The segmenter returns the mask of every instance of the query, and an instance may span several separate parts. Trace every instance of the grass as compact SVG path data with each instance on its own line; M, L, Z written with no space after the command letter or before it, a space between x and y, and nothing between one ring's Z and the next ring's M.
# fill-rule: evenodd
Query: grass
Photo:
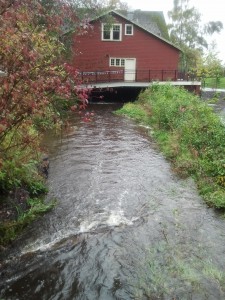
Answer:
M138 100L134 103L125 104L123 108L116 113L118 114L127 115L146 125L151 126L151 133L159 145L166 158L170 161L173 166L174 171L183 177L192 177L196 182L200 193L208 205L220 209L225 209L225 129L219 116L215 114L212 108L210 107L198 97L181 88L168 85L158 85L156 84L139 95Z
M23 230L26 226L35 220L39 216L47 212L53 208L56 204L56 201L54 200L47 204L40 198L35 198L33 199L29 199L27 200L27 204L30 208L25 211L23 211L18 208L18 217L15 219L2 222L0 222L0 245L2 246L6 246L16 238Z
M221 77L223 78L217 78L219 79L213 78L206 78L202 80L202 86L205 87L212 88L225 89L225 77Z

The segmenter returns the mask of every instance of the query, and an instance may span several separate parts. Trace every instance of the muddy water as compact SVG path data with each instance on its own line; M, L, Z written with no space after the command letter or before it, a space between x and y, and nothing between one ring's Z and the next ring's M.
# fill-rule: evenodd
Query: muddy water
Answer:
M61 139L47 139L50 155L50 172L48 181L50 192L46 199L57 198L59 203L55 209L31 225L20 239L13 244L9 254L2 262L1 271L0 294L2 299L36 300L63 299L101 300L122 299L213 299L225 299L225 221L223 217L205 205L197 193L194 183L190 180L181 180L176 177L148 135L148 129L138 126L130 120L113 115L112 111L116 109L116 105L95 105L91 108L96 112L93 121L74 128Z

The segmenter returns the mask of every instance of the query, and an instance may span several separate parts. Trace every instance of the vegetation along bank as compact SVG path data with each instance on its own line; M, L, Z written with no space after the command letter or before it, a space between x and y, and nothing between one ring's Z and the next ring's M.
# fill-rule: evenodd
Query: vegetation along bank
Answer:
M47 191L43 175L48 176L46 170L40 171L38 167L47 162L42 160L42 136L46 130L53 129L58 132L64 126L68 111L77 112L86 107L87 97L87 89L77 89L80 83L76 70L68 58L69 48L65 45L70 42L70 36L65 34L62 24L66 17L68 24L74 24L74 19L78 19L75 13L64 1L54 1L50 4L45 1L34 1L24 0L22 1L0 1L0 116L0 250L17 235L22 229L39 215L52 207L54 202L45 204L42 197Z
M207 103L207 101L202 101L199 97L192 94L182 88L174 87L169 85L156 85L142 92L135 103L127 103L116 113L119 114L130 116L139 122L150 127L150 133L156 140L160 148L165 156L172 164L174 171L183 177L192 177L198 186L199 192L209 206L221 209L225 209L225 129L220 118Z

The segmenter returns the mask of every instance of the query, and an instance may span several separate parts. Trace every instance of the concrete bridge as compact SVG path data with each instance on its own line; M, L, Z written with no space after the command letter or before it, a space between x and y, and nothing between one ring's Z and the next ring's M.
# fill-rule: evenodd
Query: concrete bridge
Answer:
M119 70L113 70L89 71L79 72L79 77L82 83L82 87L85 87L95 89L120 88L146 88L150 86L155 83L162 84L169 84L177 86L182 86L189 90L194 92L198 94L200 92L201 82L196 79L195 77L183 72L180 72L176 70L126 70L123 69ZM126 80L126 78L133 78L133 80ZM126 74L129 73L129 76Z

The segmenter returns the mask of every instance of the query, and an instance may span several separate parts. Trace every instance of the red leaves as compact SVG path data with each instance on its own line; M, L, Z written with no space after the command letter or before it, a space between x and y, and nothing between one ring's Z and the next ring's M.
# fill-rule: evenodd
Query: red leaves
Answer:
M75 20L73 13L67 5L56 1L52 5L47 12L47 7L43 7L38 1L26 0L16 0L12 2L5 0L8 4L3 12L0 1L0 13L2 12L0 20L0 66L6 73L5 77L0 78L0 141L11 130L27 121L32 122L33 118L40 117L44 118L49 115L56 122L59 117L54 107L57 97L67 99L71 102L73 98L75 104L72 104L70 109L74 112L86 109L88 102L88 96L89 90L79 88L78 70L68 63L62 63L62 55L64 51L64 47L58 39L58 34L61 30L65 15L70 21ZM88 123L91 119L91 114L83 116L83 120ZM28 138L23 141L29 143ZM40 19L42 22L40 26Z
M71 108L71 111L75 112L77 110L77 106L76 105L72 105L74 106L71 106L70 110Z
M8 90L9 92L9 82L6 80L4 80L3 84L3 88L7 94Z
M82 121L88 123L86 122L91 122L93 118L94 114L93 112L89 113L91 112L86 112L82 117ZM82 115L82 112L79 113Z

